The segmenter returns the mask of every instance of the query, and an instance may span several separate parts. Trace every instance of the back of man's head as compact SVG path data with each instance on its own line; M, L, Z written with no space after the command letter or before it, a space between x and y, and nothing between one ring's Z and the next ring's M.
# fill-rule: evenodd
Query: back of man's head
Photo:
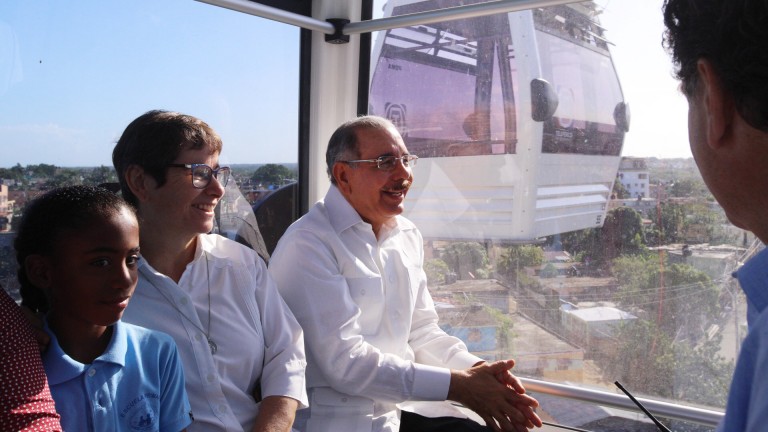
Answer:
M676 73L681 82L683 91L687 97L691 98L698 83L697 61L702 58L707 59L714 67L726 91L730 94L741 116L754 127L768 132L768 0L666 0L663 7L665 25L664 44L670 53L677 69Z

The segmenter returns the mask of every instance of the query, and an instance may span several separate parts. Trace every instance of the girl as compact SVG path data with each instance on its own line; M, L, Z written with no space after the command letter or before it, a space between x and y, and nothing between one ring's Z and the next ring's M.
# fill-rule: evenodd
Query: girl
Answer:
M20 269L18 275L21 286L22 304L37 312L45 313L45 330L51 335L51 341L42 359L64 431L181 431L191 424L191 413L184 387L184 377L173 340L167 335L121 322L121 317L136 286L139 255L139 239L138 224L134 210L118 196L104 189L85 186L73 186L50 191L27 206L14 244Z

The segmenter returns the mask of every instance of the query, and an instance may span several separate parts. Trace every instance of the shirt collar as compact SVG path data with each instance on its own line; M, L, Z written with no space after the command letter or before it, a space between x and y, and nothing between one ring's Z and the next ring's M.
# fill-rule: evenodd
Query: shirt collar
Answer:
M346 199L334 184L329 189L324 200L324 205L329 217L331 223L336 232L340 233L358 224L364 224L372 231L372 226L364 221L357 212Z
M44 320L44 329L51 336L51 341L48 348L43 356L45 369L50 385L56 385L73 379L80 375L91 366L89 365L80 363L72 358L62 350L57 338L48 325L47 320ZM126 338L124 323L119 321L112 326L113 330L110 342L105 352L95 359L93 364L102 363L113 363L123 367L125 366L125 359L127 351L127 336Z
M329 189L324 199L324 206L327 212L332 225L337 234L341 234L343 231L360 224L373 234L373 229L371 225L363 220L357 212L341 193L334 184ZM396 216L391 222L382 227L380 242L393 235L401 231L415 229L415 226L405 218L401 216Z
M742 266L735 274L738 279L741 287L752 305L760 312L768 306L768 247L760 252Z

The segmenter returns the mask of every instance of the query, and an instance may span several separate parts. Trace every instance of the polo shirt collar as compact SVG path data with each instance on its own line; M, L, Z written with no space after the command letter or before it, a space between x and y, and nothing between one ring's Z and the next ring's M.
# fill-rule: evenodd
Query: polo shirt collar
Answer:
M741 287L750 302L756 309L758 313L763 311L768 305L768 248L764 249L743 265L735 274L738 279Z
M44 329L50 335L51 339L48 350L44 353L45 369L50 385L56 385L78 377L92 365L83 364L73 359L63 351L55 335L49 327L46 319L44 322ZM104 353L94 360L93 364L102 363L112 363L124 367L127 350L127 339L124 325L120 320L112 326L113 330L111 339Z

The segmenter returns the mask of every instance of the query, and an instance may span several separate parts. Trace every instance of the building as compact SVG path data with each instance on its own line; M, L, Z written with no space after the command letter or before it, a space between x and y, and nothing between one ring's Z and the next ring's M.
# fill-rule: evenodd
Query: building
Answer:
M617 181L619 181L629 193L631 198L650 198L649 171L645 159L639 158L623 157L620 164L617 176Z
M518 312L516 300L509 289L494 279L480 279L478 280L462 280L430 290L440 317L440 327L448 333L461 339L470 351L482 358L491 361L500 360L512 357L516 360L515 372L537 378L561 381L583 382L584 377L584 353L582 349L569 343L524 315Z
M618 328L622 325L633 322L638 318L629 313L610 306L597 305L590 307L580 307L565 302L560 309L561 313L562 327L566 332L566 337L574 344L584 347L587 352L599 352L604 349L604 343L609 343Z
M9 191L8 186L4 184L0 184L0 231L8 231L10 228L10 222L13 214L14 206L14 200L9 199Z

